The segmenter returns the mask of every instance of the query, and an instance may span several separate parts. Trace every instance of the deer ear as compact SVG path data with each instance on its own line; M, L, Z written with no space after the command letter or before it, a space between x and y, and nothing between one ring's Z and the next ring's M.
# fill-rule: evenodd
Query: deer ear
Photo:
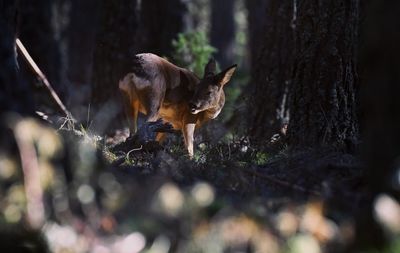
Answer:
M211 58L205 67L204 73L204 77L212 76L215 75L216 71L216 61L212 58Z
M219 86L222 86L229 82L231 78L237 67L237 65L236 64L229 67L223 71L216 75L216 80Z

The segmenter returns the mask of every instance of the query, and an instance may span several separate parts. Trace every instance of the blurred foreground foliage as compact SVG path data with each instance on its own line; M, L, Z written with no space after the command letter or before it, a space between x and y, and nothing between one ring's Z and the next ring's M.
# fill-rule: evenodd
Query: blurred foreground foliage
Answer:
M21 165L19 157L2 151L0 155L1 205L1 227L36 227L44 237L30 237L27 231L28 245L39 245L45 239L51 252L274 252L299 252L310 253L343 251L355 237L354 221L347 211L349 206L358 205L362 195L359 186L347 187L360 176L354 168L340 170L298 169L308 163L301 158L290 157L284 149L262 151L251 146L247 139L228 135L214 142L209 142L199 136L194 160L188 160L180 136L170 136L163 147L152 143L124 146L127 133L121 130L113 137L105 138L98 136L83 128L65 127L56 130L30 119L19 119L12 128L22 160L23 149L31 147L30 168L35 168L39 174L27 177L26 164ZM398 252L398 243L400 208L396 200L384 195L376 205L377 217L386 228L386 232L393 236L394 242L385 252ZM338 153L328 157L322 153L309 159L315 161L326 159L348 159L356 167L357 161ZM289 169L283 161L289 160L298 162L299 168ZM12 247L2 242L2 248ZM343 202L337 201L338 194ZM370 250L365 252L382 252Z

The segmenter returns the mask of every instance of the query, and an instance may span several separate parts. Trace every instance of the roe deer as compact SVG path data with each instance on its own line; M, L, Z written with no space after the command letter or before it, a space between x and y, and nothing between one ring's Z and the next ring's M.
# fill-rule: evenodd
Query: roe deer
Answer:
M165 122L170 123L174 129L182 131L186 147L190 157L193 157L193 152L194 130L210 119L215 119L221 111L225 102L225 95L223 89L224 85L230 80L236 68L236 64L217 74L215 61L211 59L205 67L204 77L200 79L193 73L187 69L181 68L156 55L148 53L136 55L133 60L133 66L132 71L124 76L119 83L119 88L128 95L131 108L133 120L133 132L137 132L137 121L138 113L141 112L147 116L146 122L154 122L161 118ZM156 138L159 142L164 138L165 133L158 133Z

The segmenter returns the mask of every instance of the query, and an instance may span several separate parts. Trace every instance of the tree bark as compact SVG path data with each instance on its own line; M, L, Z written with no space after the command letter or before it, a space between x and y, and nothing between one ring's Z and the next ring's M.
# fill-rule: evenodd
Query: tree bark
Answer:
M400 23L398 16L400 12L400 1L387 2L377 0L367 1L365 19L363 23L361 36L363 43L361 50L361 68L362 77L361 100L363 119L362 123L363 147L363 156L366 167L366 181L371 194L367 205L359 208L357 234L357 247L363 249L380 248L387 247L386 241L393 238L386 237L381 225L377 224L377 220L374 214L374 204L379 194L386 193L400 201L399 181L398 177L399 173L400 135L400 101L398 97L400 93L400 48L400 37L398 30Z
M95 43L96 34L98 27L99 19L98 15L99 7L99 1L95 0L71 0L70 20L68 30L68 78L71 83L81 85L90 83L92 71L93 54Z
M288 131L288 141L291 147L332 147L345 151L351 150L358 138L358 126L355 111L355 87L358 80L357 72L356 49L358 40L359 0L344 0L316 1L306 0L297 2L297 19L295 32L296 50L296 58L294 63L290 105L290 121Z
M363 29L362 37L364 44L361 53L361 66L363 75L362 104L362 109L364 117L363 126L363 135L365 142L364 156L368 165L370 176L370 182L375 192L389 191L393 185L388 182L389 176L398 170L400 149L400 101L398 97L400 90L399 62L400 56L399 44L400 40L400 35L395 31L400 23L395 13L400 10L400 2L394 2L395 4L386 5L377 1L372 1L368 8L367 17Z
M215 57L219 64L224 67L232 64L233 61L235 37L235 27L234 12L235 0L212 0L211 3L211 19L210 40L210 44L217 49Z
M266 7L265 24L262 34L263 36L259 50L253 48L253 53L259 57L253 61L254 69L250 86L251 99L248 100L248 114L250 118L249 134L252 140L261 144L265 144L274 134L278 133L282 127L288 120L288 98L287 93L291 83L291 78L292 70L291 65L293 61L294 43L292 23L293 15L293 1L269 0ZM254 47L258 45L252 45Z
M267 15L267 5L270 0L246 0L245 2L248 14L247 13L248 31L248 47L251 76L255 76L255 69L258 64L258 56L261 50L261 47L263 43L264 27L267 18L269 18L269 22L271 22L270 19L271 19L269 15Z
M164 56L171 57L172 49L172 40L176 38L177 34L185 30L185 20L189 10L183 0L171 0L167 1L163 0L141 0L141 9L140 36L138 36L140 43L139 51L143 52L147 52L156 54L160 56Z
M18 74L18 70L17 57L15 45L17 18L17 11L18 1L10 0L0 0L0 31L1 35L0 40L0 85L1 89L0 96L0 114L11 111L26 115L33 115L34 108L31 97L32 95L30 90L26 83L21 80Z
M119 0L117 1L103 1L101 7L100 29L97 35L96 44L94 55L91 103L94 114L92 125L97 132L101 134L115 127L120 127L123 122L123 99L118 87L118 82L130 69L130 60L135 51L136 42L135 37L137 27L136 0Z

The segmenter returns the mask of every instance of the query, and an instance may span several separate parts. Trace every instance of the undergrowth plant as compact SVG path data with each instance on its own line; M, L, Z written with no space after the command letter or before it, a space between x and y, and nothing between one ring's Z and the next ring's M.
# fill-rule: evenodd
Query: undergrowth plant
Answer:
M215 53L217 50L209 44L207 37L204 32L194 31L190 31L192 32L179 33L177 39L172 41L172 43L174 50L173 56L173 60L178 66L187 68L192 71L198 76L202 76L204 68L213 53Z

